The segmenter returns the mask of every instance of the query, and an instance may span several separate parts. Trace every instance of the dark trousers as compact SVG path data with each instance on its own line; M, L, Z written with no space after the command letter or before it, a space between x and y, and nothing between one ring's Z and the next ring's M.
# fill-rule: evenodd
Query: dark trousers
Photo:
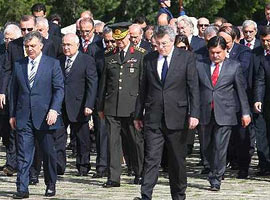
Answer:
M105 123L105 119L102 119L98 118L97 120L97 124L98 125L94 126L98 128L97 133L96 143L97 148L96 167L96 171L101 172L103 172L107 170L108 159L107 146L108 141L107 139L108 135Z
M43 154L43 162L45 182L46 186L55 185L57 177L56 164L56 156L55 145L54 141L53 130L48 131L48 130L44 131L36 130L33 126L32 121L30 118L26 125L26 127L21 130L17 130L18 146L18 157L17 155L18 162L17 183L16 181L17 187L17 191L28 192L29 178L29 172L33 159L35 148L35 137L39 145Z
M17 135L16 131L12 130L10 132L9 138L9 142L6 154L6 166L12 167L11 168L16 170L17 168Z
M11 129L9 123L9 117L6 115L0 115L0 136L2 137L2 141L3 143L6 147L7 148L8 148L9 142L10 131Z
M152 199L153 189L157 182L159 174L159 168L161 161L164 144L164 142L167 147L168 154L168 166L169 180L172 199L175 200L185 199L185 193L187 186L186 163L185 159L187 152L187 130L169 130L166 126L164 121L159 129L151 129L151 127L144 127L145 149L144 169L143 174L143 182L141 188L142 199L145 200Z
M203 153L207 162L208 162L210 166L209 181L211 185L221 185L221 182L223 174L225 173L226 165L227 150L232 130L232 126L221 126L216 123L213 113L212 114L211 119L209 124L200 126L203 139Z
M131 158L132 160L132 165L136 176L141 176L143 167L144 145L143 137L142 133L135 130L133 123L133 119L129 117L118 117L106 116L106 126L108 130L108 163L109 175L108 179L115 182L120 182L120 177L122 169L121 167L122 149L122 137L126 137L127 139L127 146L131 150L132 154Z

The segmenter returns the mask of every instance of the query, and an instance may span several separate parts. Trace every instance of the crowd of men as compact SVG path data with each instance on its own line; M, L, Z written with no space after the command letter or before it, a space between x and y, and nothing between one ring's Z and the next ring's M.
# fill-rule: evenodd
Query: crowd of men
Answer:
M57 176L65 174L66 164L66 150L70 149L76 158L76 166L79 176L87 176L91 168L90 161L90 153L95 149L97 154L95 178L108 177L103 188L120 187L123 161L126 164L129 176L134 176L133 184L141 184L141 196L133 199L152 199L153 189L158 179L160 167L168 173L172 200L186 199L187 178L186 169L186 156L192 153L195 132L199 137L202 174L207 174L211 191L219 191L227 167L238 171L237 178L244 179L248 178L249 166L256 147L259 160L257 176L270 175L269 137L270 133L270 4L265 5L265 20L257 23L251 20L246 20L238 27L218 16L211 25L206 16L198 19L184 15L175 19L169 10L170 0L159 0L160 8L158 13L156 26L148 24L144 17L138 17L132 22L121 22L107 25L103 22L94 19L90 11L84 11L71 29L60 32L59 19L57 15L49 22L46 18L46 6L39 3L32 6L32 15L22 15L19 24L8 22L3 30L4 42L0 47L0 130L2 141L6 148L6 163L1 169L8 177L17 173L17 192L13 195L14 199L29 198L28 186L38 184L42 165L46 187L45 196L55 196Z

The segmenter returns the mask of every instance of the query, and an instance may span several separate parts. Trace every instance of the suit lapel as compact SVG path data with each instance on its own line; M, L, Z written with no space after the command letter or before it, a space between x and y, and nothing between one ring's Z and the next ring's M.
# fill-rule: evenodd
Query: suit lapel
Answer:
M207 83L209 83L209 85L212 89L213 88L211 74L211 62L208 58L206 62L205 61L203 67L204 65L204 69L207 79Z
M159 54L156 50L155 55L154 60L153 58L151 62L152 70L154 73L154 75L158 82L162 85L161 79L159 77L157 69L158 61Z
M45 57L42 55L37 71L35 76L34 81L32 88L32 90L40 79L41 76L43 72L44 71L46 70L46 66L45 61L46 61L46 57Z
M216 87L218 87L219 83L220 83L222 78L226 73L226 71L230 68L228 67L227 67L229 60L227 59L226 58L223 62L221 70L219 74L217 82L215 86Z
M26 58L23 63L22 66L23 73L27 87L30 91L30 87L28 77L28 59Z
M78 62L79 58L80 57L82 53L80 51L77 56L74 61L73 60L72 66L68 74L68 76L66 76L66 79L70 79L69 78L72 74L74 70L75 67L73 66L78 66Z

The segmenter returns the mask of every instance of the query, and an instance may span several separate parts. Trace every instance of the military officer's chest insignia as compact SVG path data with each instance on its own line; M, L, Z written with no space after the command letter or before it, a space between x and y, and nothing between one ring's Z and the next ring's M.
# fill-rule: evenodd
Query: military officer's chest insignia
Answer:
M130 73L134 73L135 70L132 66L130 69Z
M131 59L126 62L128 63L136 63L137 61L137 59L131 58Z
M113 59L112 58L109 62L109 64L113 64L117 63L117 61Z

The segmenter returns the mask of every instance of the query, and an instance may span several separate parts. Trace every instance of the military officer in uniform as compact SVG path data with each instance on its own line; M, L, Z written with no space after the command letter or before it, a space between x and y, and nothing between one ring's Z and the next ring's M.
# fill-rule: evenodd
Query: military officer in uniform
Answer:
M131 23L126 22L122 22L111 25L113 32L113 37L116 41L116 48L105 52L105 57L104 68L100 83L99 94L100 99L98 105L98 111L101 118L105 116L106 126L108 130L108 169L109 173L107 182L102 186L107 188L112 187L120 187L122 148L121 140L125 139L125 144L129 148L132 155L129 155L132 163L133 170L135 174L134 184L140 184L143 165L143 157L144 153L143 148L143 137L142 133L135 130L133 123L136 99L138 94L140 78L142 77L143 59L145 52L145 50L141 48L132 46L129 40L129 33L128 28Z

